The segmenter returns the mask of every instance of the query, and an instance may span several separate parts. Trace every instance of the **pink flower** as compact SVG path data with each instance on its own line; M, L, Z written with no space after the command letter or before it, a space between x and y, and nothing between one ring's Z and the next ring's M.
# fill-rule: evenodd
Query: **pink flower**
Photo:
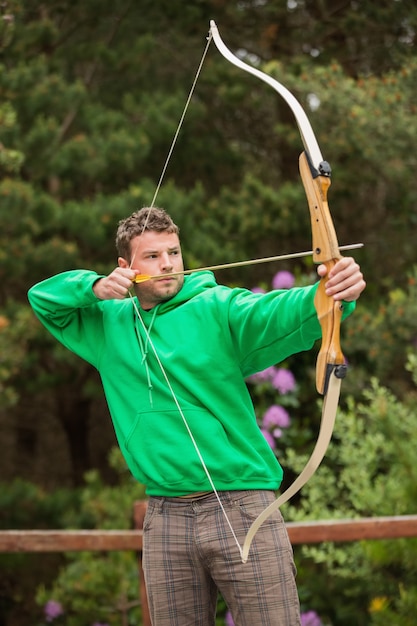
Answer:
M235 626L235 623L230 612L231 611L227 611L225 618L225 622L226 626Z
M271 366L267 368L248 377L247 381L254 383L271 382L274 378L277 372L277 368L275 366Z
M51 622L58 617L64 613L62 605L58 602L54 600L49 600L46 604L44 608L44 612L45 616L47 622Z
M263 294L265 293L265 289L261 288L263 287L255 286L257 287L254 287L250 290L254 293L258 293Z
M291 272L283 270L285 271L280 271L276 273L272 280L272 285L273 289L289 289L293 287L295 282L294 276Z
M318 615L315 611L307 611L309 612L302 613L301 616L301 626L322 626L322 624L321 620Z
M263 428L260 429L267 442L271 448L271 449L275 449L276 445L275 440L272 434L267 430Z
M285 394L289 392L294 390L296 383L294 376L291 371L283 368L279 368L276 372L272 380L272 384L274 388L278 390L281 394Z
M266 411L263 417L262 422L262 426L265 428L276 427L287 428L290 424L290 418L288 412L282 406L278 405L271 405Z

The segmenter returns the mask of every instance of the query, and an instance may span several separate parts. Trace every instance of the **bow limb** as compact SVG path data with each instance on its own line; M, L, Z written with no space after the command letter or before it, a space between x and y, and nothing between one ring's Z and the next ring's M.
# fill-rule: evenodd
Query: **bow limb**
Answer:
M315 472L322 460L326 452L331 439L335 421L340 391L341 379L331 375L329 379L328 392L323 402L322 416L319 434L313 451L307 463L302 471L292 484L273 502L258 516L252 524L245 538L242 548L242 558L243 564L247 562L251 545L254 538L261 525L283 504L293 497L302 488Z
M316 370L316 385L318 392L324 395L320 430L313 452L301 473L291 485L268 507L261 513L251 526L245 538L242 550L242 562L247 561L251 544L260 526L284 503L299 491L312 476L320 464L327 450L333 432L340 392L341 380L347 371L340 345L340 325L343 307L325 294L326 276L320 280L315 299L315 305L322 330L322 345L318 356ZM281 83L257 69L243 62L228 49L221 39L214 21L210 22L210 32L216 46L222 55L234 65L264 81L280 94L290 107L295 117L305 150L300 156L299 163L300 174L307 197L311 219L313 243L313 259L316 263L325 264L328 272L340 258L339 247L327 200L327 192L330 185L330 166L323 158L311 125L302 107L293 95Z
M210 24L210 33L217 48L222 55L230 62L237 67L253 75L269 85L282 96L292 111L296 120L304 146L308 153L314 167L318 170L323 158L320 149L309 120L304 110L298 101L287 88L272 77L244 62L233 54L225 45L220 36L215 22L211 19Z

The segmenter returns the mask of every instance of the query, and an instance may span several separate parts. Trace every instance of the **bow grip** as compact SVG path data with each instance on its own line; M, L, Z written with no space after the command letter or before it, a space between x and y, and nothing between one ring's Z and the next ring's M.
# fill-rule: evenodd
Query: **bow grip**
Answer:
M319 394L326 395L330 376L334 370L335 377L342 378L346 375L346 367L345 360L340 343L340 327L343 311L343 304L339 301L335 301L325 294L326 278L320 280L320 283L314 301L317 314L322 330L322 341L320 350L317 358L316 371L316 387ZM325 263L329 271L336 261L332 260Z

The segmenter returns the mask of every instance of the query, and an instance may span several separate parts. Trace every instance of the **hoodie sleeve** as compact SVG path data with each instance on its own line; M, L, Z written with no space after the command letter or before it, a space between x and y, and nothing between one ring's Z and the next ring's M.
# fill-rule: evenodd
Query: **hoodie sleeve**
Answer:
M242 370L245 377L282 361L294 354L312 348L316 340L321 337L321 328L314 305L314 299L318 283L312 286L287 290L278 290L263 294L254 294L238 290L231 301L229 311L229 324L235 346L240 358ZM344 303L343 319L354 310L356 303Z
M49 332L66 347L93 365L97 365L103 339L102 324L103 315L102 302L95 295L93 291L93 285L101 276L94 272L86 270L77 270L61 273L33 286L28 293L28 299L37 317Z

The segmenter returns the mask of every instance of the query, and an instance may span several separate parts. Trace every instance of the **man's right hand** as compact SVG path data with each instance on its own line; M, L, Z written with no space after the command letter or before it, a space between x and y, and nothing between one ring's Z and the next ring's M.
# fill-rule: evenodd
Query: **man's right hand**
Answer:
M127 268L116 267L107 277L101 278L93 285L93 291L97 298L102 300L117 299L124 299L132 286L132 281L139 272L138 270Z

